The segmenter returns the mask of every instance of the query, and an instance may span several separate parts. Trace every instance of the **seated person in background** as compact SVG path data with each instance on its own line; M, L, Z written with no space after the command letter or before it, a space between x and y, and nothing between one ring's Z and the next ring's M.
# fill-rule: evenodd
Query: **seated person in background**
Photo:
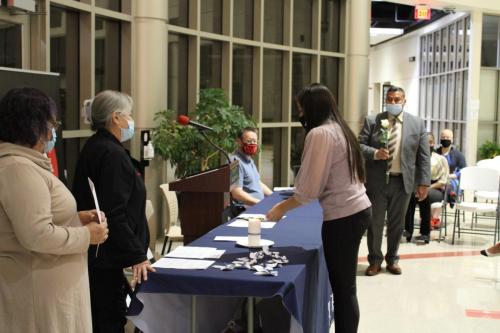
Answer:
M246 127L239 134L237 140L238 149L234 153L233 158L239 161L239 180L237 185L231 191L232 198L237 201L247 206L252 206L273 192L265 184L260 181L260 176L252 157L258 152L258 140L257 129Z
M439 202L443 200L445 188L449 173L448 170L448 164L445 158L434 151L434 146L435 140L432 133L428 133L428 137L431 154L431 185L429 189L428 195L424 200L420 201L412 194L406 215L405 224L405 236L408 242L410 242L412 237L414 226L414 217L416 204L418 203L421 217L420 230L421 235L417 237L417 240L429 243L430 237L430 227L436 228L440 226L440 221L439 217L440 213L440 208L431 210L431 204L435 202Z
M447 160L449 167L450 179L450 183L447 190L448 201L452 207L455 200L456 194L458 187L458 181L456 180L460 175L460 170L466 166L465 156L453 145L453 131L449 129L442 129L440 136L440 142L441 146L437 149L437 153L444 156Z

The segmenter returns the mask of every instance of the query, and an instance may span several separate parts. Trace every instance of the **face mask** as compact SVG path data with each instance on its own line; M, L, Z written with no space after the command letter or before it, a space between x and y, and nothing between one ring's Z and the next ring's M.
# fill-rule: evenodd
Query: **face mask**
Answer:
M134 133L134 121L127 120L128 126L128 128L121 128L121 137L120 142L124 142L131 139L133 137Z
M450 147L451 145L451 140L444 139L443 138L440 142L443 147L446 148Z
M303 113L300 117L299 115L299 121L304 129L307 131L307 120L306 122L305 117Z
M256 154L257 152L258 147L257 144L248 144L244 143L242 149L245 154L252 156Z
M387 104L386 107L387 112L391 115L395 117L399 115L403 110L403 104Z
M50 141L45 142L44 147L44 153L46 154L52 150L55 146L56 140L57 137L56 132L54 128L52 128L52 137Z

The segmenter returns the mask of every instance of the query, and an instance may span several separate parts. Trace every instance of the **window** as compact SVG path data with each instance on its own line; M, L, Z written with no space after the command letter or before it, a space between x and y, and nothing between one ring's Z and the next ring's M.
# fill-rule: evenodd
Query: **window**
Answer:
M208 32L222 34L222 0L204 0L200 2L201 4L201 30Z
M282 133L282 128L264 128L262 131L261 148L262 146L260 167L259 171L263 182L270 187L278 186L281 182L281 161Z
M499 35L500 27L500 16L494 16L484 15L483 18L482 37L481 66L486 67L500 67L500 57L498 48L499 48L500 39Z
M339 52L340 50L340 25L341 0L322 0L321 27L321 49L326 51Z
M188 110L188 36L179 34L169 33L168 40L168 108L177 112L177 114L187 114Z
M265 49L264 52L264 63L263 84L262 109L262 121L267 122L280 122L282 119L282 93L283 71L283 57L282 52L274 50Z
M121 11L121 0L95 0L95 4L98 8L99 7L115 11Z
M264 1L264 42L279 44L283 44L283 19L284 7L283 0L275 0L271 1Z
M294 53L293 55L292 74L292 116L292 121L298 121L298 114L295 99L296 96L303 88L311 83L311 61L312 57L311 55Z
M234 0L233 5L233 12L234 10L233 19L233 33L234 37L246 39L252 39L253 37L254 2L253 0Z
M297 47L310 48L312 43L312 0L294 0L293 21L293 46Z
M233 47L233 70L232 93L232 104L242 106L247 114L252 114L252 101L253 97L252 95L253 79L252 81L253 73L252 67L253 59L253 48L249 46L235 45Z
M332 93L337 103L339 102L338 95L339 83L339 59L331 57L321 57L321 83L327 86Z
M169 24L171 24L184 27L188 27L189 23L189 1L183 0L169 0L168 4L169 6L168 8Z
M222 51L222 43L220 42L209 40L203 39L201 40L200 57L200 89L209 88L221 88L221 83L222 59L221 57Z
M120 57L120 22L115 21L98 17L96 17L95 46L95 92L97 93L107 89L120 90L120 68L121 64Z
M0 21L0 66L7 67L18 68L22 68L22 35L21 25L8 23L6 22Z

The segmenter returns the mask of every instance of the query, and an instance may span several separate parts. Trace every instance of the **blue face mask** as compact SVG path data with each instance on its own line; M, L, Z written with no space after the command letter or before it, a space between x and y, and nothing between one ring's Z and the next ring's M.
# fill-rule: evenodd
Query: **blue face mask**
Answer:
M386 104L386 109L389 114L395 117L397 117L403 110L403 104Z
M52 150L55 146L56 141L57 137L56 132L54 128L52 128L52 137L50 141L45 142L44 147L44 153L46 154Z
M121 137L120 142L124 142L131 139L133 137L134 133L134 121L127 120L128 126L128 128L121 128Z

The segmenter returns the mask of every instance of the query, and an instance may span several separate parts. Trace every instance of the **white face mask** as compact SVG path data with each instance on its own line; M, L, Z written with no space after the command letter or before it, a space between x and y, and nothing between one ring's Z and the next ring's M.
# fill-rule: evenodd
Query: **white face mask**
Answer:
M121 132L121 137L120 142L124 142L129 140L133 137L135 129L134 126L135 126L134 121L128 120L127 119L128 127L129 128L120 128Z
M49 141L45 142L44 147L44 153L46 154L52 150L55 146L56 141L57 137L56 132L54 128L52 128L52 137Z
M397 117L403 110L403 104L386 104L386 108L387 112L393 116Z

